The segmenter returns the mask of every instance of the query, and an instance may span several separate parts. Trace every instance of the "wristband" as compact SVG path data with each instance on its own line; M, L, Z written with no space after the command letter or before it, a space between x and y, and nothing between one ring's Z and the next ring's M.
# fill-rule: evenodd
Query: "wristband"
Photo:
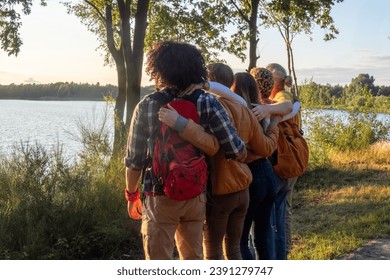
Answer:
M185 130L184 129L188 122L188 119L184 118L180 114L176 120L174 127L174 129L180 133L181 133Z
M135 192L131 193L129 191L126 187L125 189L125 197L128 202L132 202L133 203L136 201L140 198L140 194L138 188L137 189Z

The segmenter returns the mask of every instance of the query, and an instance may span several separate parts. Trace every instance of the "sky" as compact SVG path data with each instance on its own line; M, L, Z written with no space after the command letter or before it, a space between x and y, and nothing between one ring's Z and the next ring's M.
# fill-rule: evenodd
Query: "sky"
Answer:
M102 52L97 50L98 42L95 36L74 16L66 13L66 8L57 0L49 0L46 8L35 4L29 16L22 15L22 27L20 31L23 43L20 54L16 57L7 55L4 51L0 50L0 84L44 83L67 82L85 83L116 84L116 67L104 66ZM331 15L340 33L336 39L327 42L323 41L324 31L316 27L311 39L306 35L299 35L294 39L293 46L295 65L299 83L312 80L321 84L344 85L350 83L352 79L362 73L367 73L375 78L375 84L390 86L390 1L384 0L344 0L344 2L334 5ZM276 29L265 29L260 27L260 39L257 52L260 56L257 66L264 66L269 63L276 62L286 66L287 62L285 47L281 36ZM221 53L221 58L225 59L235 72L243 71L249 62L243 63L232 55ZM143 73L142 85L150 84L149 78Z

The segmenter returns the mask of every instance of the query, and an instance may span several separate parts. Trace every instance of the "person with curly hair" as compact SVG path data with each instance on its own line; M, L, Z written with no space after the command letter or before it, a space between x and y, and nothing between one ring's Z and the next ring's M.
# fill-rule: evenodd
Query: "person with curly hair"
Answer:
M265 71L264 68L255 68L251 70L251 73L255 78L258 84L259 88L264 87L263 77L272 75L273 83L271 88L269 81L266 85L267 89L267 94L262 97L262 104L256 105L253 109L259 120L267 118L272 113L283 115L283 121L291 118L295 119L300 107L300 102L294 102L294 99L291 93L285 91L286 84L290 85L289 76L282 65L275 63L267 64ZM286 198L297 178L287 179L282 179L275 175L278 181L273 212L272 213L272 220L271 222L274 229L275 241L275 258L283 260L287 259L287 254L290 247L288 244L288 235L292 234L290 228L291 223L286 221L286 215L288 211Z
M159 100L158 95L171 95L172 100L180 97L191 84L203 83L207 76L204 58L196 47L189 44L170 41L165 41L156 44L147 54L146 71L155 82L157 91L148 95L138 103L133 113L129 134L125 160L126 170L126 196L128 200L129 216L134 202L133 197L137 197L138 187L138 181L146 163L148 145L154 143L153 134L154 130L159 124L159 112L163 105ZM175 243L179 254L180 259L203 259L202 239L206 208L206 194L203 193L194 198L182 201L172 200L165 195L161 186L152 184L150 168L146 168L143 180L143 187L142 222L141 229L145 258L161 260L173 258ZM246 150L245 145L232 125L225 110L213 95L206 94L202 91L196 101L196 106L199 117L199 124L207 134L216 139L217 143L214 146L223 150L224 156L229 159L246 158ZM187 121L179 124L183 133L191 123Z

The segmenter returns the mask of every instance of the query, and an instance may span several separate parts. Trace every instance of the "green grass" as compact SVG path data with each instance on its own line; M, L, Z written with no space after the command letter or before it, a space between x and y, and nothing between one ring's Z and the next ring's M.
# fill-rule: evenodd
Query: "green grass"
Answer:
M366 241L371 239L390 235L390 156L390 143L383 142L355 152L329 152L329 166L322 168L316 168L308 172L298 180L293 197L293 247L289 259L312 260L337 259L360 246Z

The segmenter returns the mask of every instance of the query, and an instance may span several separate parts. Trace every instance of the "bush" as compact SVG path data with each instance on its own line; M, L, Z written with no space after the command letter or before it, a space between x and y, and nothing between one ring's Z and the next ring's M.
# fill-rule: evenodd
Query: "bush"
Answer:
M349 150L357 150L365 148L374 143L386 139L389 132L389 126L376 119L376 114L354 113L350 113L346 119L330 115L321 116L315 117L311 124L310 133L310 140L317 144L321 144L340 151Z
M377 120L376 114L370 113L350 113L345 117L328 114L317 116L314 112L306 111L306 117L305 124L308 128L309 134L307 137L310 150L310 167L312 168L329 165L328 150L341 151L362 150L379 141L386 140L389 134L390 125Z

